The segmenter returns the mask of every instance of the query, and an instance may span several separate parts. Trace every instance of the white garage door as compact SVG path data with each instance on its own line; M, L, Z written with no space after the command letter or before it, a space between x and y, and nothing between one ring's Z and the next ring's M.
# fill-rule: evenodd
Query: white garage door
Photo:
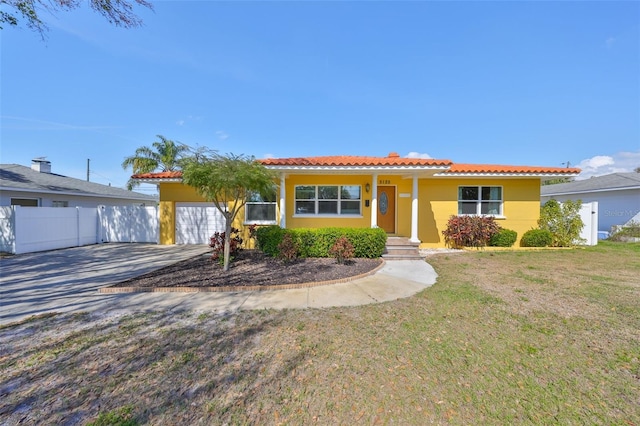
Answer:
M219 210L211 203L176 203L176 244L209 244L210 238L215 232L223 232L225 226L223 217Z

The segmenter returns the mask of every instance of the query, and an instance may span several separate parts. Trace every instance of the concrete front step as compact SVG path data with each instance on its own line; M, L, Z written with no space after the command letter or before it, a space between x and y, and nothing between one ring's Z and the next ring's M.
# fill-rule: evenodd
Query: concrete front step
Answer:
M384 253L382 257L386 260L412 260L423 259L419 252L419 243L411 243L408 238L400 237L388 237Z

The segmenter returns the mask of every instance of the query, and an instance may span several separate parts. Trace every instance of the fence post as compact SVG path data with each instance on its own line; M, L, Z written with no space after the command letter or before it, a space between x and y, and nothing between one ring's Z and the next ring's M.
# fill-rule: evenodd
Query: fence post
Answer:
M76 234L77 232L76 239L76 247L80 247L81 245L81 236L80 217L80 213L79 211L80 207L76 206Z
M591 201L591 220L592 218L591 227L591 233L592 245L598 245L598 239L599 217L599 208L598 201Z
M104 243L104 212L105 206L103 205L98 205L97 208L98 223L97 230L98 233L97 238L98 243L100 244Z

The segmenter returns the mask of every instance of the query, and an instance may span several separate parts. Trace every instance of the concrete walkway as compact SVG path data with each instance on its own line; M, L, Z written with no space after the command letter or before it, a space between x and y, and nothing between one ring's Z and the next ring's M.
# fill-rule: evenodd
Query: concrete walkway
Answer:
M209 251L208 246L167 246L147 244L102 244L89 246L21 255L0 259L0 324L5 324L47 312L95 312L119 314L159 310L225 312L255 309L295 309L361 305L394 300L411 296L435 283L437 275L431 266L423 261L388 261L376 274L349 282L301 289L212 293L130 293L100 294L98 289Z

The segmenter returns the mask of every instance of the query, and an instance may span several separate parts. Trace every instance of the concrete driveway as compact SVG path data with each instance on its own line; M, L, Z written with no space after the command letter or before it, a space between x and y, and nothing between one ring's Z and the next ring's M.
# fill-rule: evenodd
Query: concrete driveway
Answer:
M410 296L435 283L436 273L425 261L389 261L376 274L346 283L300 289L213 293L126 293L106 294L98 293L98 289L209 251L209 246L137 244L101 244L96 245L21 255L0 259L0 324L5 324L48 312L99 312L106 315L160 310L226 312L242 309L330 307L335 306L350 306L382 302Z

